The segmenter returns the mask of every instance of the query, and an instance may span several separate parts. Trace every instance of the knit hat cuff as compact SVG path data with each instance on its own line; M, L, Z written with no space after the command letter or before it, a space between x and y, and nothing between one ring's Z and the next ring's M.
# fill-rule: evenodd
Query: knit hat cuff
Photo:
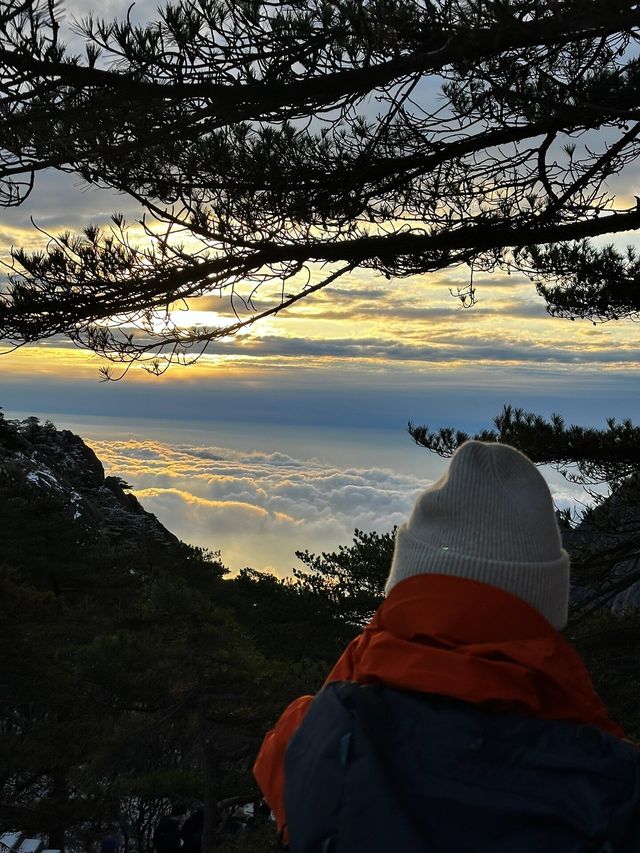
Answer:
M560 555L556 560L545 562L500 561L483 558L479 555L456 554L452 548L432 546L413 537L405 524L398 529L391 571L384 590L387 596L396 584L412 576L422 574L441 574L468 578L500 588L527 602L535 608L558 630L566 626L569 592L570 559L566 551L560 549Z

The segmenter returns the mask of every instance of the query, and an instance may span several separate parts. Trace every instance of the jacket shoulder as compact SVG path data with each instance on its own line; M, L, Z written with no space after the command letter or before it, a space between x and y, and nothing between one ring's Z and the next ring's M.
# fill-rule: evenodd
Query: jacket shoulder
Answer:
M337 852L362 849L375 853L395 847L407 853L422 853L427 838L434 853L452 850L535 853L541 850L574 850L578 843L611 843L611 850L628 850L621 845L632 823L637 839L640 833L640 756L632 746L594 727L494 713L460 701L378 685L366 686L337 681L326 686L314 700L288 748L285 759L285 801L293 853L316 851L327 838L336 837Z

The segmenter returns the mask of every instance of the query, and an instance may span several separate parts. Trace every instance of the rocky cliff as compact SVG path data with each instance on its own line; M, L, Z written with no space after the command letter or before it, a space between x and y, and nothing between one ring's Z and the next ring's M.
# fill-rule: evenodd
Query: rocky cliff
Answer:
M123 547L141 538L151 537L167 544L177 544L177 538L164 527L153 514L147 512L129 491L129 486L117 476L105 476L104 468L94 452L80 437L67 430L58 430L49 422L41 423L33 417L21 421L5 419L0 413L0 500L8 498L18 490L27 489L50 497L65 508L71 520L78 525L89 526L96 536L120 541Z

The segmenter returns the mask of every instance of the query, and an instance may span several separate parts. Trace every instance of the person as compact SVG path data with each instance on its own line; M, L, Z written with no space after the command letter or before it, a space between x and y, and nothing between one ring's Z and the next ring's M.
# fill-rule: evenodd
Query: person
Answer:
M295 699L265 737L254 766L255 777L292 851L389 851L445 853L588 850L640 850L640 765L637 752L610 718L577 652L561 634L568 617L570 563L562 544L550 491L538 469L521 453L505 444L472 440L458 447L443 478L419 495L409 520L398 529L384 600L371 621L338 660L319 694ZM631 832L636 847L614 846Z
M173 806L169 815L163 815L160 819L155 829L153 838L154 850L158 853L177 853L181 852L182 842L180 835L181 828L185 820L187 809L185 805L179 804Z
M200 805L193 810L182 826L180 834L183 846L180 853L200 853L201 849L202 839L204 824L204 808Z
M100 853L118 853L121 847L120 838L117 830L112 830L100 841Z

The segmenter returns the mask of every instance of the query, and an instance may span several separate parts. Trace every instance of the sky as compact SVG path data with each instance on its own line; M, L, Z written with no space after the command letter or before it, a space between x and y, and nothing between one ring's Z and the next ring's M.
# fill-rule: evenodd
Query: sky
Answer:
M603 425L606 417L640 419L638 325L630 321L596 325L550 318L529 279L519 276L476 275L477 306L464 310L450 293L467 282L469 270L462 268L431 276L389 281L362 270L235 339L214 343L205 359L190 368L175 367L159 379L135 369L120 383L99 383L99 359L58 339L0 355L0 404L9 418L35 414L78 432L94 447L109 473L126 478L143 504L182 539L217 550L233 571L247 565L285 575L296 563L294 550L328 551L350 541L354 528L385 531L406 518L417 493L440 475L445 463L414 446L406 431L407 421L474 430L486 427L506 402L546 415L559 411L571 423ZM106 221L115 209L135 217L136 211L125 197L87 187L73 177L46 173L39 176L33 196L20 208L0 213L0 255L6 259L11 244L37 248L43 240L30 221L53 233ZM559 507L569 505L580 495L554 472L546 472ZM190 320L208 321L220 307L214 297L200 302ZM114 0L102 10L115 14L126 6Z

